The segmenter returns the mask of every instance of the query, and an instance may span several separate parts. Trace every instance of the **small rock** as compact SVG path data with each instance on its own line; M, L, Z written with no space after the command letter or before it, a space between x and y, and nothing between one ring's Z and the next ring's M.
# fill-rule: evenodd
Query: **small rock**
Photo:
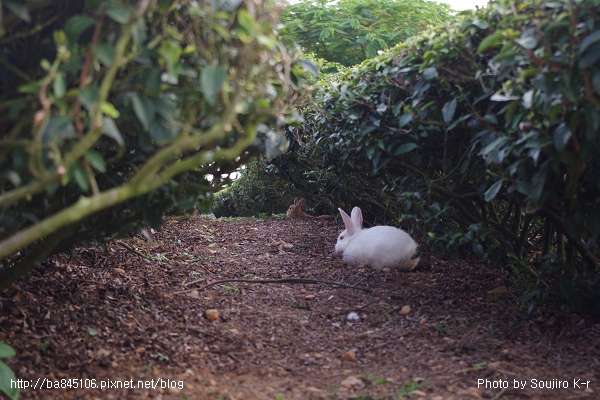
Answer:
M215 321L219 319L219 311L215 309L209 309L211 310L206 310L205 314L207 319L212 320L210 321Z
M411 309L412 308L408 305L405 306L404 305L400 311L399 310L399 315L404 316L408 315L410 313Z
M230 329L229 328L229 332L233 333L233 334L237 335L239 334L239 330L234 328Z
M384 268L383 267L382 272L388 273L391 272L391 269L389 268Z
M139 346L141 347L138 347L134 350L136 353L141 354L146 352L146 349L147 348Z
M354 376L349 376L348 378L344 379L341 383L342 386L346 388L351 388L355 386L358 386L363 384L362 380Z
M324 355L320 353L315 353L314 355L315 359L323 359L324 357Z
M213 386L213 387L217 385L217 384L216 380L212 379L209 379L208 382L209 386Z
M307 293L307 289L303 288L297 291L299 292L296 293L301 294L305 294Z
M423 325L427 323L428 322L428 318L424 317L420 320L420 324L424 324Z
M301 321L300 319L299 324L304 325L304 324L308 324L309 322L309 321L304 319L302 320Z
M493 295L499 295L507 293L507 287L505 286L501 286L488 291L488 294Z
M595 393L593 392L595 391L591 388L586 388L584 391L584 393L591 394Z
M314 300L316 297L316 295L308 295L304 297L306 298L304 299L309 300Z
M101 358L109 356L111 354L109 350L102 348L98 350L96 354L97 358Z
M113 272L114 272L121 275L126 275L126 271L124 269L118 268L113 268Z
M347 320L350 321L360 321L360 319L359 315L355 312L350 312L347 317Z
M341 360L344 361L355 361L356 359L356 355L355 351L351 350L349 351L348 351L341 356Z
M194 298L200 297L199 296L199 292L196 290L192 290L194 291L189 292L188 296Z

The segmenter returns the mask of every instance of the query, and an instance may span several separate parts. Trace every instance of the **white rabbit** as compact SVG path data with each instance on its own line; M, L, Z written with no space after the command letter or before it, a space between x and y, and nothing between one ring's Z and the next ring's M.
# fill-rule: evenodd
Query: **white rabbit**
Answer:
M417 249L417 243L405 232L397 228L389 226L376 226L369 229L362 229L363 216L360 208L354 207L351 213L351 217L338 207L346 228L339 236L335 248L336 253L343 253L343 262L351 266L368 265L376 269L391 268L397 268L401 270L413 270L419 262L419 257L413 258Z

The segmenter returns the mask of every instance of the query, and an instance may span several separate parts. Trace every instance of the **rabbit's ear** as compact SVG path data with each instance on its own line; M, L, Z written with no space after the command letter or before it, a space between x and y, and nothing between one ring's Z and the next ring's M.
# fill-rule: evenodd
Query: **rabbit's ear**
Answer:
M360 208L358 207L354 207L351 213L351 219L353 223L357 229L362 227L363 219L362 213Z
M295 207L298 203L298 198L295 198L294 201L294 205Z
M351 235L354 233L356 229L351 217L340 208L338 208L343 220L347 231L348 231L349 235Z
M298 201L298 203L301 207L305 207L305 200L306 199L302 198Z

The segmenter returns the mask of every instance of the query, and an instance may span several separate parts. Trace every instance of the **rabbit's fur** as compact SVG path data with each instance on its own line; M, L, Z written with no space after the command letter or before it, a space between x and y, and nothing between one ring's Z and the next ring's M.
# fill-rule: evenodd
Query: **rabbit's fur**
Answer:
M335 249L336 253L343 253L343 262L351 266L368 265L376 269L393 268L410 271L415 268L419 261L419 257L412 258L416 255L418 245L408 234L400 229L389 226L377 226L367 229L362 229L363 216L360 208L354 207L349 217L340 207L338 209L343 219L346 228L338 237Z
M307 215L302 212L302 207L306 206L305 205L305 199L303 198L300 199L296 198L294 200L294 204L289 206L288 211L287 209L286 215L289 217L299 217Z
M303 212L301 208L305 206L305 199L303 198L299 199L295 198L293 205L290 205L286 213L287 217L305 217L317 219L324 218L333 218L330 215L312 216Z

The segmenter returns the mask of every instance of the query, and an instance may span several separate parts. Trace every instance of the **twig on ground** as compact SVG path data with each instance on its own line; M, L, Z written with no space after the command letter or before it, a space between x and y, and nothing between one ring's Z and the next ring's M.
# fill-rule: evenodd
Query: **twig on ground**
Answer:
M143 253L135 249L126 243L120 240L115 240L115 243L123 247L133 253L145 259L150 260L151 260L151 258Z
M281 283L304 284L326 284L338 286L346 288L361 290L370 293L371 289L343 284L338 282L326 281L313 279L295 278L288 278L286 279L228 279L211 282L197 289L189 289L170 293L173 295L188 293L194 290L202 291L211 286L222 283L236 282L255 283ZM200 282L203 280L196 280L185 285L187 286Z
M194 332L208 336L214 337L215 336L213 333L194 327L181 325L177 327L181 329L186 329Z

